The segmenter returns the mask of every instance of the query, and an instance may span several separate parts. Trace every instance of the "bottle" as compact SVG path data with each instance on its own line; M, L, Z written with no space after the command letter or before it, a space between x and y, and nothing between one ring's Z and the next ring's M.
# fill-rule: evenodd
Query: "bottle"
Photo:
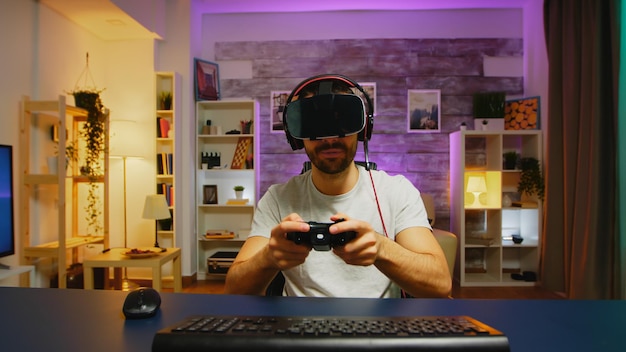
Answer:
M211 120L206 120L206 123L202 128L201 134L206 135L211 134Z

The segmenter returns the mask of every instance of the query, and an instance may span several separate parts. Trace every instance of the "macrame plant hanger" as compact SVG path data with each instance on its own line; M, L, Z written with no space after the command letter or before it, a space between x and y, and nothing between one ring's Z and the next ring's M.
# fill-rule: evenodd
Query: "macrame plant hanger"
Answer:
M74 88L74 92L81 91L90 91L97 92L98 90L92 75L89 68L89 54L87 51L86 56L86 64L83 70L79 76L75 84ZM80 86L81 80L83 81L83 87ZM91 83L91 86L88 84Z

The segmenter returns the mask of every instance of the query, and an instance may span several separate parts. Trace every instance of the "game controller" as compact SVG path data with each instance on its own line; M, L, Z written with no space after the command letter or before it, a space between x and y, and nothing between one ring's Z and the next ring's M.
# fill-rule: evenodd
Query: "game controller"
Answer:
M349 231L333 235L329 231L329 227L334 224L345 220L341 219L333 223L306 222L310 225L310 230L307 232L291 232L287 233L287 238L297 244L305 244L310 245L317 251L329 251L331 248L344 245L356 237L356 232L352 231Z

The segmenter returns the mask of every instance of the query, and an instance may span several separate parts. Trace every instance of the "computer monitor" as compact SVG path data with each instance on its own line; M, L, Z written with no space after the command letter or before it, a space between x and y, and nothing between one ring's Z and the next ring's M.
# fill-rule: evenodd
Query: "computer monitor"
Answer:
M12 146L8 145L0 145L0 258L15 254L14 213L14 209L13 204L14 200L13 179L13 165Z

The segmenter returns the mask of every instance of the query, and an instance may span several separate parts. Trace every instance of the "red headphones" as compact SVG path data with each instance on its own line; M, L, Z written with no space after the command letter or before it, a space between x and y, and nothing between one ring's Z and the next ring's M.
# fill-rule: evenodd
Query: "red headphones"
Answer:
M293 90L286 101L283 119L284 129L287 139L293 150L303 149L304 145L303 141L292 136L289 132L287 124L287 107L294 97L298 95L303 89L312 84L324 81L338 81L348 85L348 87L357 89L365 100L366 106L365 127L358 134L358 140L361 141L370 140L372 132L374 119L374 108L370 97L358 83L345 76L337 74L324 74L311 77L306 79L297 85Z

